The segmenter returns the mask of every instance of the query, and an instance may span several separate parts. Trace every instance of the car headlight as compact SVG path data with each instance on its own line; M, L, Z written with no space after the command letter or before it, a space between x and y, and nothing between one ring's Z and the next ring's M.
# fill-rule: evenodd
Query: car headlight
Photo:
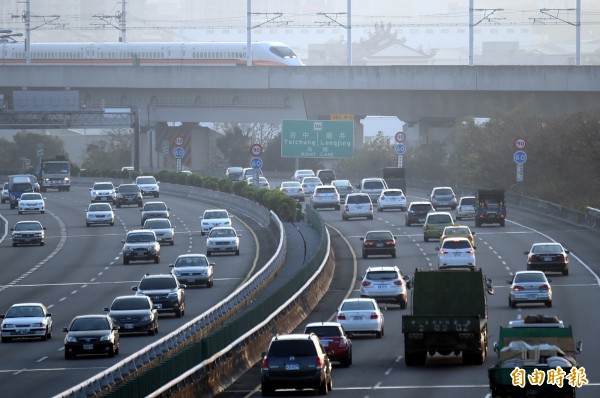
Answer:
M64 179L65 182L68 182L69 180L68 176L67 178L66 176Z
M77 339L75 337L71 336L66 336L65 341L65 342L70 343L76 343L77 341Z
M147 315L143 317L142 320L143 321L145 322L150 321L152 320L152 316L151 315Z
M109 334L110 335L105 335L101 336L99 340L102 341L111 341L111 335Z
M11 329L15 328L15 325L13 324L6 323L8 324L3 324L2 327L4 329Z
M30 326L33 327L45 327L45 324L43 323L34 323Z
M178 297L178 293L176 292L170 292L168 295L169 298L176 298Z

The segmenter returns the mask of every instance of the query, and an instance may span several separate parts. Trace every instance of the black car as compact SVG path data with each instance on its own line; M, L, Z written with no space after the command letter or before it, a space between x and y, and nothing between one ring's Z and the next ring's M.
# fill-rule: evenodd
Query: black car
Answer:
M332 366L328 355L333 355L333 351L326 352L317 335L312 334L294 334L273 336L267 352L262 354L263 358L261 373L261 384L262 396L271 396L276 389L317 389L320 395L326 395L332 388Z
M143 198L142 193L138 185L134 184L120 184L116 189L116 200L115 204L117 208L119 208L124 205L136 205L141 208L143 204Z
M128 232L125 239L121 241L124 245L122 249L123 263L126 266L130 261L149 260L153 260L155 264L160 262L160 253L161 247L156 234L153 230L145 229L141 230L133 230Z
M137 295L143 295L147 296L151 299L154 306L159 312L173 312L177 318L184 315L185 311L185 290L186 285L180 284L175 276L171 274L153 274L155 275L146 274L141 280L138 286L131 287L135 291Z
M427 214L435 210L431 202L425 201L418 202L411 202L407 209L405 213L405 226L410 226L413 224L424 224Z
M117 296L113 301L110 307L103 308L113 320L115 324L119 326L121 333L146 333L151 336L158 332L158 313L149 297L140 295Z
M71 322L68 328L63 328L63 332L67 333L64 342L64 351L65 359L70 359L74 358L78 355L101 355L105 354L112 358L119 353L119 328L107 314L100 314L98 315L84 315L76 316Z
M336 176L334 170L330 169L320 169L322 170L317 170L316 175L318 177L319 177L324 185L330 185L332 181L336 179Z
M529 251L525 251L524 254L527 255L527 270L537 270L545 272L559 272L566 276L569 274L569 257L570 251L565 249L560 243L554 242L543 242L541 243L534 243Z
M164 202L160 201L154 201L152 202L146 202L140 211L142 212L141 219L141 225L144 226L145 221L152 218L170 218L170 210Z
M396 237L390 231L384 230L377 231L368 231L365 236L360 238L362 242L362 258L366 259L370 255L391 255L392 258L396 258Z

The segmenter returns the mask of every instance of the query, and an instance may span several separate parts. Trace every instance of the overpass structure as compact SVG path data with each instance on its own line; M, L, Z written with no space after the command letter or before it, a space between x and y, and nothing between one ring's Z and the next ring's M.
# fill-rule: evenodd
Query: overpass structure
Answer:
M285 119L316 120L330 119L331 115L350 115L356 122L366 115L396 116L408 124L408 135L420 139L436 128L452 130L455 119L465 117L488 117L524 107L532 117L552 116L600 108L600 66L343 66L265 67L158 66L0 66L0 128L45 128L109 126L123 125L135 127L138 132L153 131L169 122L258 122L279 123ZM24 91L30 92L32 97L43 91L68 94L70 109L60 109L56 103L37 103L35 111L17 109L15 98L24 96ZM132 108L132 115L106 116L106 109ZM355 142L362 143L362 125L355 123ZM148 146L157 145L149 134Z

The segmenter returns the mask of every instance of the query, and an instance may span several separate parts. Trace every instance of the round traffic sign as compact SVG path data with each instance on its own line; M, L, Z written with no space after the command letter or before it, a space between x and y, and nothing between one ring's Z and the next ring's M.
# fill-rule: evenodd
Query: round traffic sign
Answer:
M263 162L261 158L259 157L253 157L251 161L251 167L254 169L261 169L263 165Z
M259 144L257 142L256 144L252 144L250 148L250 151L253 156L259 156L261 155L263 151L263 147Z
M514 154L514 159L515 163L519 164L523 164L526 162L527 158L527 156L525 152L523 151L516 151Z
M515 148L519 150L521 150L525 148L527 144L526 140L524 138L520 137L517 137L514 143Z
M181 136L177 136L175 139L175 143L178 147L179 146L183 145L184 141L182 137Z
M399 143L403 143L406 138L406 137L405 133L401 132L397 132L395 135L395 141Z
M395 150L398 155L404 154L406 151L406 146L402 143L400 143L395 146Z
M177 159L181 159L184 157L185 153L185 152L184 148L180 147L177 147L173 149L173 156Z

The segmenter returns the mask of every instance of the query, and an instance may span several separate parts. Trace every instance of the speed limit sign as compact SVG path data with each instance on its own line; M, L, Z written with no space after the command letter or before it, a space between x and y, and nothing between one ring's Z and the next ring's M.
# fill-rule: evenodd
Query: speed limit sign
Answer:
M251 145L250 150L251 154L256 157L261 155L263 151L263 147L260 144L256 143Z
M525 139L521 137L519 137L515 140L514 144L515 148L519 150L521 150L525 148L527 144Z

